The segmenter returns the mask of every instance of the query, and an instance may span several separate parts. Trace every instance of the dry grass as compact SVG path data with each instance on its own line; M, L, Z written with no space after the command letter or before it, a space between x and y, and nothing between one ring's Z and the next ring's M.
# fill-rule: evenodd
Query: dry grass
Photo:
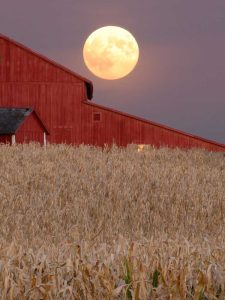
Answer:
M201 150L182 151L178 150L145 148L140 153L134 144L125 149L112 148L103 150L87 146L73 147L61 145L42 148L36 145L8 147L1 144L0 152L0 299L165 299L225 299L225 159L222 154L214 154Z

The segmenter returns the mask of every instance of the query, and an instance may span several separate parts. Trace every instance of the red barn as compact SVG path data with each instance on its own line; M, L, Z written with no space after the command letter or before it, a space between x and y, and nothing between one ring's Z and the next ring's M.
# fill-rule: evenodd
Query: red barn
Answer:
M113 142L120 146L125 146L130 143L141 144L151 144L157 147L165 146L186 148L197 147L205 148L212 151L220 151L225 152L225 145L188 134L144 119L101 106L91 102L93 90L92 82L66 68L22 45L0 34L0 107L23 108L33 108L41 123L44 124L43 130L48 129L47 142L53 143L82 144L80 143L102 146L105 144L111 145ZM30 132L34 126L31 124ZM38 137L36 141L41 141Z

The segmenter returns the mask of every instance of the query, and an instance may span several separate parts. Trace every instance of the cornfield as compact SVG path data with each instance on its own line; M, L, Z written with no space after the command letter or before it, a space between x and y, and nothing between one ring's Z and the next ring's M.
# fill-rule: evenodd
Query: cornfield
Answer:
M64 145L50 145L44 148L34 144L28 145L0 146L0 299L141 299L191 299L198 300L225 299L225 159L223 154L209 152L202 150L157 149L147 146L138 151L136 145L131 145L126 148L100 148L82 145L75 147Z

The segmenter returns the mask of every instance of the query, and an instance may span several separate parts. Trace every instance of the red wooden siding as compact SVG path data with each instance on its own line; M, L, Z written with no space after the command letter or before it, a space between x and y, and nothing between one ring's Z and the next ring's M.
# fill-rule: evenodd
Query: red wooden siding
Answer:
M89 89L92 90L92 83L87 79L59 64L30 49L25 46L18 43L0 34L0 55L1 59L0 74L0 81L27 82L71 82L75 83L80 82L88 86ZM91 97L91 90L90 92L90 99Z
M16 137L16 143L24 143L37 142L43 145L44 141L44 132L45 130L34 112L27 117L26 118L22 125L19 128L15 135Z
M15 139L16 143L24 143L37 142L41 144L42 146L44 143L44 132L45 134L45 138L48 134L48 132L44 125L40 120L34 111L32 111L29 116L25 117L24 121L23 122L19 127L14 134L8 134L4 135L4 134L0 135L0 143L7 143L11 144L12 142L12 136L15 135Z
M120 146L125 146L130 143L145 144L151 144L157 147L163 146L189 148L192 147L199 147L214 151L220 151L225 152L225 145L218 144L165 126L94 104L88 101L92 96L92 83L88 80L56 63L15 42L4 36L0 35L0 107L32 107L49 130L49 135L46 140L51 143L59 143L78 144L83 143L101 146L114 143ZM41 134L35 126L35 120L30 120L18 134L19 141L32 140L41 141Z
M101 146L105 144L112 144L114 140L119 146L125 146L130 143L143 144L151 144L157 147L165 146L175 148L175 147L188 148L196 147L197 148L204 148L213 151L220 151L225 152L225 145L224 145L198 137L152 122L111 109L89 102L84 101L84 107L82 110L82 129L86 128L82 132L83 142ZM101 121L93 121L93 112L97 112L101 114Z
M48 142L57 143L64 142L78 144L81 139L81 132L80 128L81 120L81 102L88 98L87 85L91 86L91 82L59 65L14 42L4 37L0 37L0 106L11 107L30 107L34 108L48 128L51 133L48 138Z
M3 144L1 143L6 144L11 144L11 135L0 135L0 144Z

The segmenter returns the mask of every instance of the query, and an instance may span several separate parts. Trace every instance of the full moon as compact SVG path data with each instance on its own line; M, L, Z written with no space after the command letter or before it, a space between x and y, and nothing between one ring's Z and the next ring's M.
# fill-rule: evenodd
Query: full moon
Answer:
M128 31L120 27L114 26L107 26L99 29L90 34L86 41L84 45L83 51L83 55L84 61L88 69L94 74L99 77L103 79L113 80L118 79L124 77L130 73L134 68L138 62L139 54L139 48L137 43L135 39L132 34Z

